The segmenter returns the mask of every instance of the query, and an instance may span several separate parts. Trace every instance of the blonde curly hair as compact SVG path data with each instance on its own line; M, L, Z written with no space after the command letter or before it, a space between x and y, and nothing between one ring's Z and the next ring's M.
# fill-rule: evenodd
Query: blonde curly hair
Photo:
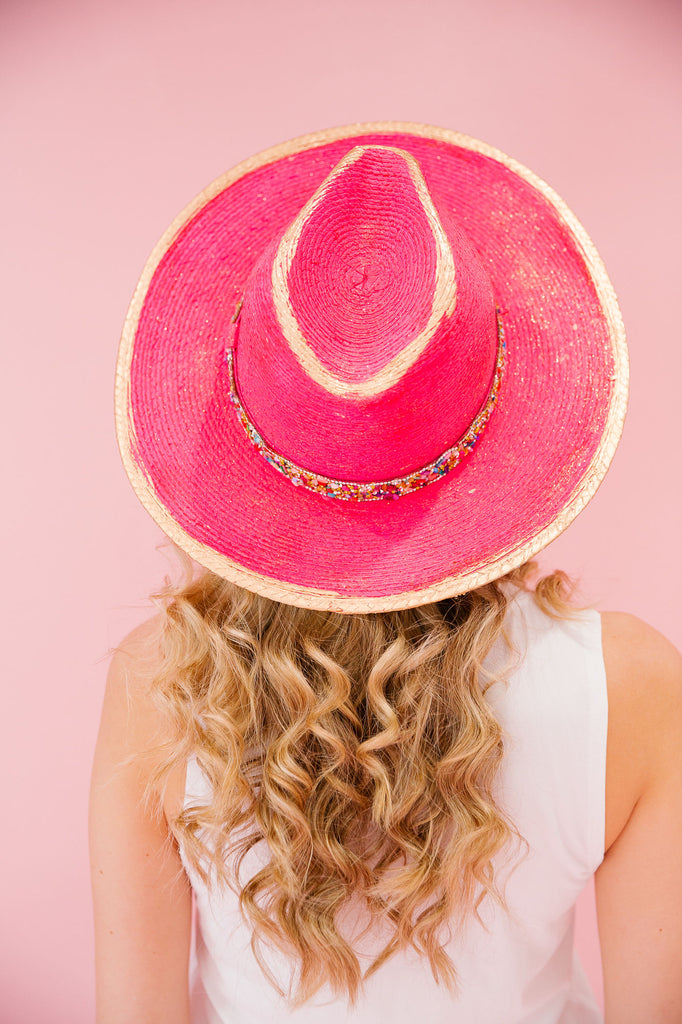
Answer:
M538 605L553 618L572 618L580 608L571 601L576 584L561 570L545 576L529 587L538 564L529 561L500 579L456 597L400 611L346 614L295 607L249 592L205 569L197 573L187 554L175 548L184 565L183 578L150 595L163 614L151 691L171 723L173 739L160 747L148 793L161 794L168 775L194 755L210 786L211 802L184 808L170 826L187 859L204 882L234 887L242 913L252 927L252 949L266 977L294 1007L308 1000L326 981L353 1006L365 980L393 954L410 946L427 958L436 981L457 992L457 971L444 946L443 931L477 912L486 894L507 911L492 860L512 839L528 844L493 801L492 786L504 755L503 733L486 698L486 690L509 670L516 656L505 628L505 610L517 589L531 590ZM352 897L363 899L372 917L390 926L390 939L363 974L357 954L338 927L338 914ZM297 963L298 984L285 993L266 964L261 943L272 943ZM236 880L244 854L261 841L267 844L269 861L242 886ZM483 660L501 635L510 654L506 667L495 675L485 670Z

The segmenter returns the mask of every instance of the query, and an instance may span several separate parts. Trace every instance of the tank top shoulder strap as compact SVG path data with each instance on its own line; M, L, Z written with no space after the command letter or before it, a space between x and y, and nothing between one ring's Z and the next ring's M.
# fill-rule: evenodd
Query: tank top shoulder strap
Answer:
M186 776L184 799L184 805L185 809L204 804L211 798L210 787L205 775L202 771L195 754L190 754L187 761Z
M605 835L605 793L608 710L606 678L601 641L601 615L593 608L578 611L573 619L554 619L541 610L530 592L512 594L505 626L518 656L504 689L493 687L497 710L524 774L526 790L537 803L537 813L547 827L563 843L573 871L587 881L604 858Z

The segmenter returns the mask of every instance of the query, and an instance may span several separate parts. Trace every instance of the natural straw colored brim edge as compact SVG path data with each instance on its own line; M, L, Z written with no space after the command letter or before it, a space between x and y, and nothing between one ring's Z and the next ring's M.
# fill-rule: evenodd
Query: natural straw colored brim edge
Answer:
M369 122L336 127L300 136L249 157L216 179L196 196L173 221L148 258L130 304L123 328L116 367L114 397L117 439L124 468L141 503L167 536L201 565L244 588L278 601L301 607L349 613L376 612L409 608L460 594L490 582L524 563L557 538L587 505L605 477L621 437L627 409L629 378L629 365L624 325L615 292L596 247L575 215L557 193L531 170L492 146L470 136L434 126L405 122ZM554 208L580 248L607 320L613 347L614 367L613 390L602 440L588 468L568 502L545 528L523 543L501 552L497 558L477 565L466 574L447 577L423 589L382 596L348 597L331 590L303 587L256 573L215 551L186 532L157 497L153 485L133 456L134 441L128 417L130 374L135 334L147 289L160 262L183 227L206 203L248 172L290 155L348 137L379 133L410 134L441 141L477 152L506 166L543 195Z

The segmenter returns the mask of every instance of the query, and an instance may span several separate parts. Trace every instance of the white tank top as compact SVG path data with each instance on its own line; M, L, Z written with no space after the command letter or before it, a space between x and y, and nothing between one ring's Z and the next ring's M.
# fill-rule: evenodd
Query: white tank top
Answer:
M530 845L530 852L509 875L505 891L511 915L486 899L478 910L489 931L471 917L463 933L454 936L446 947L457 970L460 988L458 997L434 982L428 962L411 950L391 957L367 982L357 1007L351 1011L325 987L305 1006L292 1012L264 978L250 948L250 932L239 912L233 891L209 891L185 862L195 895L195 928L191 962L193 1024L336 1024L343 1021L358 1024L415 1024L603 1024L602 1016L573 945L575 901L604 856L607 693L601 642L601 617L595 609L582 612L579 621L555 621L544 615L523 591L510 604L507 621L513 643L522 655L520 666L508 674L509 684L494 683L487 696L505 732L505 750L494 794ZM194 759L188 763L185 804L206 800L206 781ZM286 991L292 966L281 953L270 952L267 961ZM262 863L259 843L243 861L242 881ZM507 659L501 639L486 658L486 667L493 671ZM372 948L355 947L362 964L370 964Z

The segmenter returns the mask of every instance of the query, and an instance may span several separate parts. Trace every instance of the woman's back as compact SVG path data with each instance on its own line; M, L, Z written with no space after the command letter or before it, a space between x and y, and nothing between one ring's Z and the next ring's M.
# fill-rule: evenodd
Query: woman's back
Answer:
M587 610L578 621L554 621L539 609L530 593L520 591L507 610L507 625L512 643L521 656L519 665L508 677L508 684L496 683L485 694L504 731L505 753L494 797L529 843L529 853L510 877L505 891L510 914L490 901L479 907L483 925L470 917L463 933L455 932L447 947L458 973L460 992L456 997L433 979L428 961L413 950L399 951L368 980L358 1007L352 1012L325 986L305 1007L294 1012L294 1021L412 1021L423 1015L433 1022L592 1024L602 1019L573 950L574 902L604 856L604 787L607 731L607 697L599 613ZM195 1018L198 1024L289 1021L291 1011L265 981L250 948L250 931L241 917L234 891L210 891L186 862L197 898L199 933ZM346 911L344 933L367 966L390 937L389 930L372 931L358 944L357 934L371 922L359 899ZM189 762L185 802L207 802L210 794L194 761ZM282 990L288 990L292 962L269 950L265 957ZM244 882L269 859L262 843L247 856L239 879ZM501 636L486 659L485 669L497 674L508 655ZM495 858L496 871L505 870L506 854Z
M673 662L675 651L657 632L629 614L585 611L577 622L552 620L537 607L530 594L521 591L508 612L511 639L523 656L507 685L495 684L487 694L505 733L505 754L497 791L501 803L530 845L530 853L512 873L506 890L512 917L490 903L481 912L491 934L472 921L465 936L455 937L449 948L463 985L459 1002L433 983L427 964L415 955L394 956L368 984L366 996L354 1017L339 1003L319 1007L332 997L327 989L298 1014L298 1019L352 1020L376 1020L381 1012L396 1020L411 1020L420 1007L434 1020L591 1022L601 1019L580 964L573 955L573 913L576 898L597 868L597 888L608 1006L623 998L611 978L627 972L628 1007L635 1006L637 965L621 966L628 955L618 944L620 920L631 916L621 877L610 866L628 844L626 824L643 790L653 782L651 768L655 723L656 692L647 692L646 672L657 658ZM289 1014L264 980L249 948L249 934L239 914L234 894L210 895L190 867L189 872L198 899L199 925L196 1020L286 1020ZM186 778L169 792L167 813L208 795L197 763L191 760ZM275 953L270 965L285 989L289 964ZM493 672L506 657L500 642L486 661ZM643 698L650 711L645 722L632 706ZM244 871L257 868L261 854L255 850ZM641 998L651 1008L652 993L644 981ZM377 951L371 937L366 951Z
M533 936L520 934L518 955L507 946L502 960L476 959L473 946L467 951L470 985L476 976L480 992L503 991L503 977L513 986L516 967L539 980L537 991L527 991L524 998L543 1001L543 980L555 985L572 963L571 904L595 868L607 1024L669 1024L682 1018L679 972L682 938L677 910L682 900L677 855L682 839L682 770L678 737L682 728L682 660L672 645L653 628L627 614L586 612L580 624L546 621L527 594L519 596L536 637L516 690L493 687L489 694L502 721L524 741L521 748L510 743L499 780L511 797L531 845L539 820L547 842L536 864L545 866L533 876L531 854L510 877L507 893L513 900L515 887L537 883L537 891L521 909L521 922L539 911L548 897L549 918L532 962ZM152 824L138 809L150 767L121 770L124 755L142 755L165 726L149 696L149 678L143 667L157 637L159 621L153 618L132 632L112 659L93 780L93 863L104 865L93 873L101 920L114 925L98 938L98 956L120 964L116 991L128 991L136 1006L160 1008L168 1021L189 1021L185 962L189 940L189 886L178 882L179 854L168 851L167 828ZM385 965L388 1001L401 992L404 1007L418 987L404 984L418 970L430 997L419 996L422 1015L436 1021L435 1004L448 998L410 958ZM212 982L220 988L237 980L242 999L270 999L268 984L256 976L248 948L232 963L216 965ZM191 762L187 776L176 770L167 782L164 808L171 821L202 780ZM547 1007L529 1021L599 1020L580 970L573 981L574 1016L553 1016ZM143 930L134 959L127 960L120 946L134 908ZM204 940L229 942L229 930L210 934L210 917L204 902ZM222 908L232 917L233 941L244 944L245 935L228 902ZM553 726L543 733L541 716L532 714L532 697ZM527 779L525 800L513 783L514 771ZM159 885L165 877L173 900L159 899ZM555 951L556 961L542 963L542 949ZM548 762L533 764L532 757L541 747ZM453 949L456 967L466 969L466 961ZM515 1020L507 1006L499 1022ZM560 674L547 672L547 656ZM486 1020L479 1012L462 1020ZM327 1006L323 1013L331 1022L334 1010ZM549 774L563 766L563 779ZM581 700L567 700L577 689Z

